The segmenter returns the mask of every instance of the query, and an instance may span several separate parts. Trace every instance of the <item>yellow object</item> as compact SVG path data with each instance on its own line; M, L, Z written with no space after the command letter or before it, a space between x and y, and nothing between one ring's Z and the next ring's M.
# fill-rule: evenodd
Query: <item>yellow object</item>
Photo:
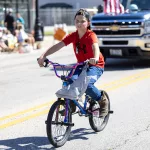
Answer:
M12 38L8 38L8 46L10 49L14 49L16 47L17 39L16 38L10 39Z

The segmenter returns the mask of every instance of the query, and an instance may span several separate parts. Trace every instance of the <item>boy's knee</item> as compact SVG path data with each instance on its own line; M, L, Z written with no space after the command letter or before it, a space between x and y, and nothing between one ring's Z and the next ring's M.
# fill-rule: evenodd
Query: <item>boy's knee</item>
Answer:
M88 84L86 91L87 94L91 92L93 88L93 84Z

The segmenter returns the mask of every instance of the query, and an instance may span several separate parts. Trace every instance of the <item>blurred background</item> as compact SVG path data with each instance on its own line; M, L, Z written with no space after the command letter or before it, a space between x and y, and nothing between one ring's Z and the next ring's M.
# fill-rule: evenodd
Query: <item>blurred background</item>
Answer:
M36 15L36 2L38 1L38 5L40 22L46 27L47 26L54 26L54 24L66 23L69 26L74 24L74 15L76 11L80 8L87 8L91 14L92 15L97 12L97 7L102 4L102 0L79 0L69 1L71 0L0 0L0 25L1 27L4 26L4 19L9 9L12 9L13 11L13 16L16 17L16 13L18 13L19 12L25 21L25 30L28 31L32 31L34 27L35 23Z

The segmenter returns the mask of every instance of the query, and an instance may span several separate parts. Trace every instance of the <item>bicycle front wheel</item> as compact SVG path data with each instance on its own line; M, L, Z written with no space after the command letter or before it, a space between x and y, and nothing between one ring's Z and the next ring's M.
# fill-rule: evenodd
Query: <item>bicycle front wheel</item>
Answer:
M92 106L90 106L92 110L92 114L93 115L89 116L89 122L91 127L95 132L99 132L103 130L106 126L108 122L110 113L109 114L110 108L110 102L108 94L104 91L103 92L106 96L108 100L108 113L104 118L100 118L99 116L100 112L100 106L98 102L96 102L92 104L89 104Z
M47 119L47 124L46 128L47 130L47 135L50 142L54 147L60 147L64 145L68 139L71 131L71 126L67 125L72 122L72 116L69 108L68 111L68 118L67 123L64 123L65 117L65 100L59 100L55 102L50 109Z

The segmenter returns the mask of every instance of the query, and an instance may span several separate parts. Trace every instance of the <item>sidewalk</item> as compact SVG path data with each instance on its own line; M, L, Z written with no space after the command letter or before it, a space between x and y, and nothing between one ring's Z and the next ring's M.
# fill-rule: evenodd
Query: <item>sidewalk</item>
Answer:
M44 51L54 44L54 41L53 36L45 36L44 39L45 40L40 42L41 44L41 49L35 49L30 52L26 53L12 52L0 52L0 58L1 56L10 55L19 55L28 54L40 51ZM36 45L38 42L35 44Z
M28 52L28 54L32 53L39 51L45 50L44 51L50 47L54 44L58 42L59 41L54 40L53 36L51 35L47 35L49 36L44 36L44 41L42 41L40 42L41 46L41 49L35 49L30 52ZM27 54L27 53L12 52L0 52L0 57L4 55L17 54ZM45 32L53 32L54 30L54 26L45 26L44 29ZM76 30L75 26L67 26L68 33L69 32L74 32ZM35 44L36 45L38 42Z

